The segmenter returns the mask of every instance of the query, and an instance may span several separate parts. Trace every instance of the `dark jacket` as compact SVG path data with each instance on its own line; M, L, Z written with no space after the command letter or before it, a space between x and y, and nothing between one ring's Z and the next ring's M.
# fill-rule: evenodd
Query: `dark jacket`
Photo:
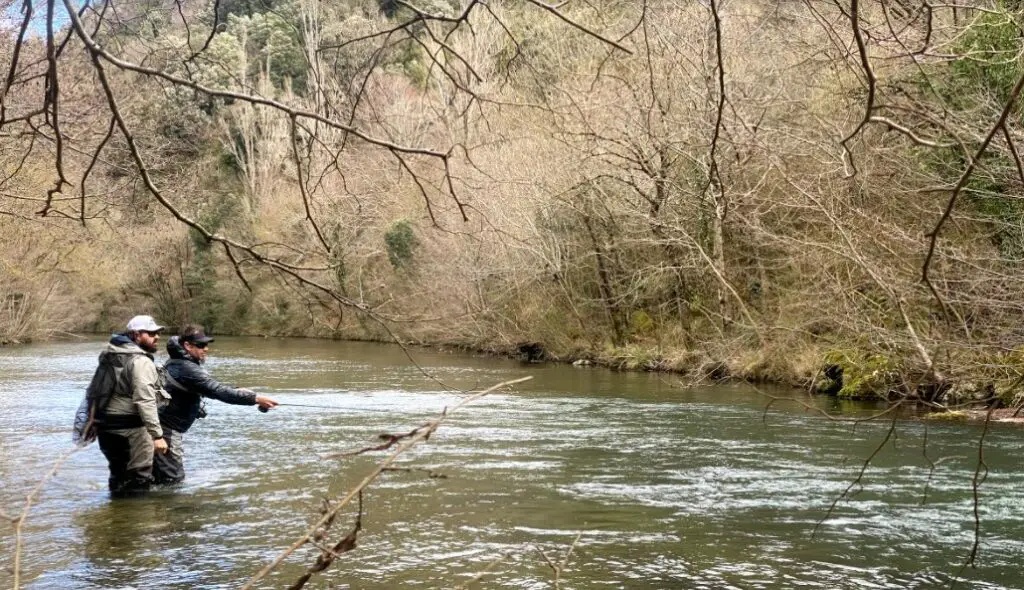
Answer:
M248 393L220 383L211 376L195 359L190 356L175 336L168 339L167 348L170 359L165 363L166 377L165 389L171 396L171 402L160 410L160 421L163 426L179 432L186 432L201 414L202 398L207 397L231 404L242 405L256 405L256 393Z

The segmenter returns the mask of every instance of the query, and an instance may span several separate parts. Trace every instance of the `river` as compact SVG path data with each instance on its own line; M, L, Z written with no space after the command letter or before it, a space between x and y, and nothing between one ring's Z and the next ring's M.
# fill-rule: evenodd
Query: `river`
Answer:
M236 588L298 538L317 516L322 497L335 497L358 483L384 454L325 460L327 454L379 444L377 434L406 432L459 401L463 391L533 375L533 381L493 394L455 412L428 442L409 453L398 465L429 469L385 473L366 493L359 544L307 586L339 588L454 587L491 568L472 588L552 588L554 576L541 551L556 564L580 535L561 578L562 588L651 588L946 588L1022 588L1021 558L1024 554L1024 476L1020 462L1024 430L992 425L983 443L988 475L980 489L981 538L976 566L961 571L975 538L972 480L978 463L981 426L900 420L884 446L891 420L854 425L829 420L790 401L773 404L748 385L682 388L673 376L542 364L415 350L412 357L434 378L428 378L396 346L311 340L224 338L215 342L209 367L216 377L292 403L324 405L332 408L283 407L263 415L253 408L208 402L209 414L186 437L187 484L137 499L111 501L105 489L106 465L96 445L75 454L46 486L25 527L22 573L26 588ZM0 505L10 516L19 513L25 494L70 445L70 424L103 342L97 341L0 348ZM301 549L258 587L285 588L313 562L317 552ZM11 528L0 530L0 585L9 586L14 542ZM849 417L866 416L875 409L806 398ZM879 449L862 479L811 535L875 449ZM335 541L351 527L351 511L334 524Z

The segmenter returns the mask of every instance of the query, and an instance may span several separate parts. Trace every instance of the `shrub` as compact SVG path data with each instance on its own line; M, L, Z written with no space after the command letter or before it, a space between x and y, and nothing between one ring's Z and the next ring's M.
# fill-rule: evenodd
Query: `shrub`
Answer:
M396 270L407 267L412 261L418 243L410 223L404 219L394 223L385 234L384 238L389 261Z

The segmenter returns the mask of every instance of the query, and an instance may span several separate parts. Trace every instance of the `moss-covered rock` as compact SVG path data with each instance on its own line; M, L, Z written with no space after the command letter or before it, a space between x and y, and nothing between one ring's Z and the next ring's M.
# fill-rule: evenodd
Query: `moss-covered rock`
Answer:
M870 354L849 350L832 350L825 354L824 379L818 388L819 391L830 392L840 398L865 400L880 399L887 399L890 393L899 390L902 382L900 368L897 362L887 356L879 354Z

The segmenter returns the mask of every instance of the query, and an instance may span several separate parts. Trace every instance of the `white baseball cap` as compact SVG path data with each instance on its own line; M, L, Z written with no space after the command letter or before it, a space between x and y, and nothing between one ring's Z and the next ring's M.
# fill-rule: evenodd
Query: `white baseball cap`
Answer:
M165 328L157 324L151 315L137 315L130 320L127 325L127 331L132 332L144 331L149 332L157 332L161 331Z

